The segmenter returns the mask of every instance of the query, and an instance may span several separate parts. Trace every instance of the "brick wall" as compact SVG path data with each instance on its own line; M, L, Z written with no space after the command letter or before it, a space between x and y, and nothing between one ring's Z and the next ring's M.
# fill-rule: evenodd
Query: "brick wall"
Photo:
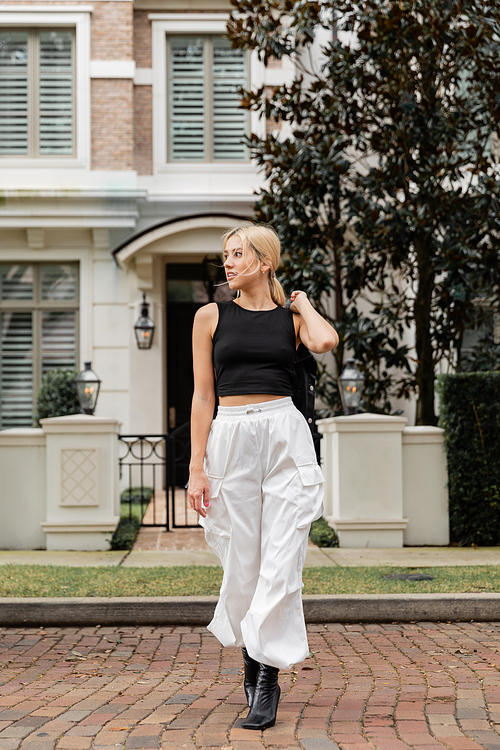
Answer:
M91 60L133 60L133 11L131 2L92 2L94 10L91 14Z
M133 34L134 56L137 68L152 68L152 56L151 52L152 46L152 27L151 22L148 18L149 11L134 11L134 27Z
M139 175L151 175L153 172L152 139L152 86L140 85L142 86L134 86L134 168Z
M153 173L152 158L152 87L144 85L134 86L134 167L139 175L149 175ZM152 26L148 16L149 11L139 11L134 11L134 26L133 33L134 57L137 68L152 68Z
M133 81L125 79L91 79L91 169L96 170L133 170ZM133 10L131 2L92 2L94 9L91 15L91 60L133 60Z
M92 135L91 164L92 170L133 170L133 84L132 80L108 79L93 79L91 86L91 131Z

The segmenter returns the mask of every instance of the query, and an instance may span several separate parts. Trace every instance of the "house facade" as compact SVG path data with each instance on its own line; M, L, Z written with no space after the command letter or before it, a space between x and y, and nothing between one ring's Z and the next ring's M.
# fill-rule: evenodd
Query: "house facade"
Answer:
M229 294L220 279L220 234L251 216L253 194L262 181L241 140L249 131L262 132L267 125L238 108L238 87L280 83L293 74L286 61L265 67L252 55L232 49L223 35L231 4L225 0L47 0L43 2L2 2L0 13L0 429L32 426L38 388L45 372L55 367L81 368L88 359L102 381L96 414L121 420L124 433L162 433L187 421L192 387L190 334L193 316L199 305ZM143 292L156 328L150 350L138 350L132 327L140 312Z
M1 548L105 549L119 516L119 478L116 435L151 435L172 431L188 422L192 392L191 327L196 309L210 301L230 298L220 261L221 234L251 217L254 198L263 181L241 140L245 134L276 126L238 109L238 88L278 85L293 78L296 70L288 59L263 65L254 55L232 49L224 37L230 0L4 0L0 5L0 469L2 476ZM404 419L384 415L323 421L323 464L327 481L326 517L339 524L349 543L367 546L366 532L385 545L408 543L446 543L447 515L441 430L415 427L405 436ZM33 428L37 393L44 374L55 367L82 369L87 360L102 380L95 419L81 415L50 420L40 429ZM390 501L380 501L376 516L369 502L362 508L350 501L353 475L368 488L374 487L372 467L378 471L382 497L387 498L387 476L395 482ZM139 349L134 332L144 293L155 327L151 349ZM440 508L437 519L421 512L422 496ZM437 486L421 488L404 464ZM426 519L426 529L417 526L420 516ZM358 464L364 450L371 458Z

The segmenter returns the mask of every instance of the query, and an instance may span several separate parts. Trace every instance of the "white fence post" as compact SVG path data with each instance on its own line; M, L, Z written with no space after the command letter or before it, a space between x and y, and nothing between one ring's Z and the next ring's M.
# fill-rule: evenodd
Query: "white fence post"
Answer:
M449 523L446 456L443 429L431 426L404 427L406 419L382 415L363 414L318 420L318 429L323 434L322 447L322 466L325 476L325 517L338 534L341 547L386 547L447 545L449 541Z
M447 459L444 444L444 432L441 428L430 426L405 427L403 434L403 503L404 513L409 519L404 535L404 543L408 545L449 545L449 528Z
M402 443L401 436L406 422L405 418L374 414L359 414L318 420L318 429L324 436L323 468L325 472L327 497L325 514L328 521L338 534L341 547L403 547L403 533L408 521L403 515Z
M45 534L40 526L45 517L46 495L46 439L42 429L30 428L12 428L0 432L0 549L45 549Z
M46 548L50 550L109 550L109 540L119 520L120 506L118 479L118 434L121 423L113 419L105 419L87 415L74 415L40 420L46 437L47 464L46 517L42 525L46 538Z

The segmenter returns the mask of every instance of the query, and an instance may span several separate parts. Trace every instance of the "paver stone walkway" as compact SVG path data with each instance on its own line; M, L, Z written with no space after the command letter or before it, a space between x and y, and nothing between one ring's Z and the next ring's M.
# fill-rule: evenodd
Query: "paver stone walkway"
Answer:
M204 627L114 627L15 629L0 629L0 750L144 750L149 747L164 750L259 750L263 748L317 750L437 750L442 747L451 750L500 750L500 623L414 623L402 625L309 625L310 658L280 676L283 693L276 726L263 732L244 730L240 724L247 711L242 687L241 653L236 649L224 649Z

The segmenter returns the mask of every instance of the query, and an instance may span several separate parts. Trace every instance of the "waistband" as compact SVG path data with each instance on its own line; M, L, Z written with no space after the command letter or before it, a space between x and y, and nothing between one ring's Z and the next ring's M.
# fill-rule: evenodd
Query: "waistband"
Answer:
M239 406L219 406L216 419L233 419L256 418L270 416L295 408L291 397L285 397L277 400Z

